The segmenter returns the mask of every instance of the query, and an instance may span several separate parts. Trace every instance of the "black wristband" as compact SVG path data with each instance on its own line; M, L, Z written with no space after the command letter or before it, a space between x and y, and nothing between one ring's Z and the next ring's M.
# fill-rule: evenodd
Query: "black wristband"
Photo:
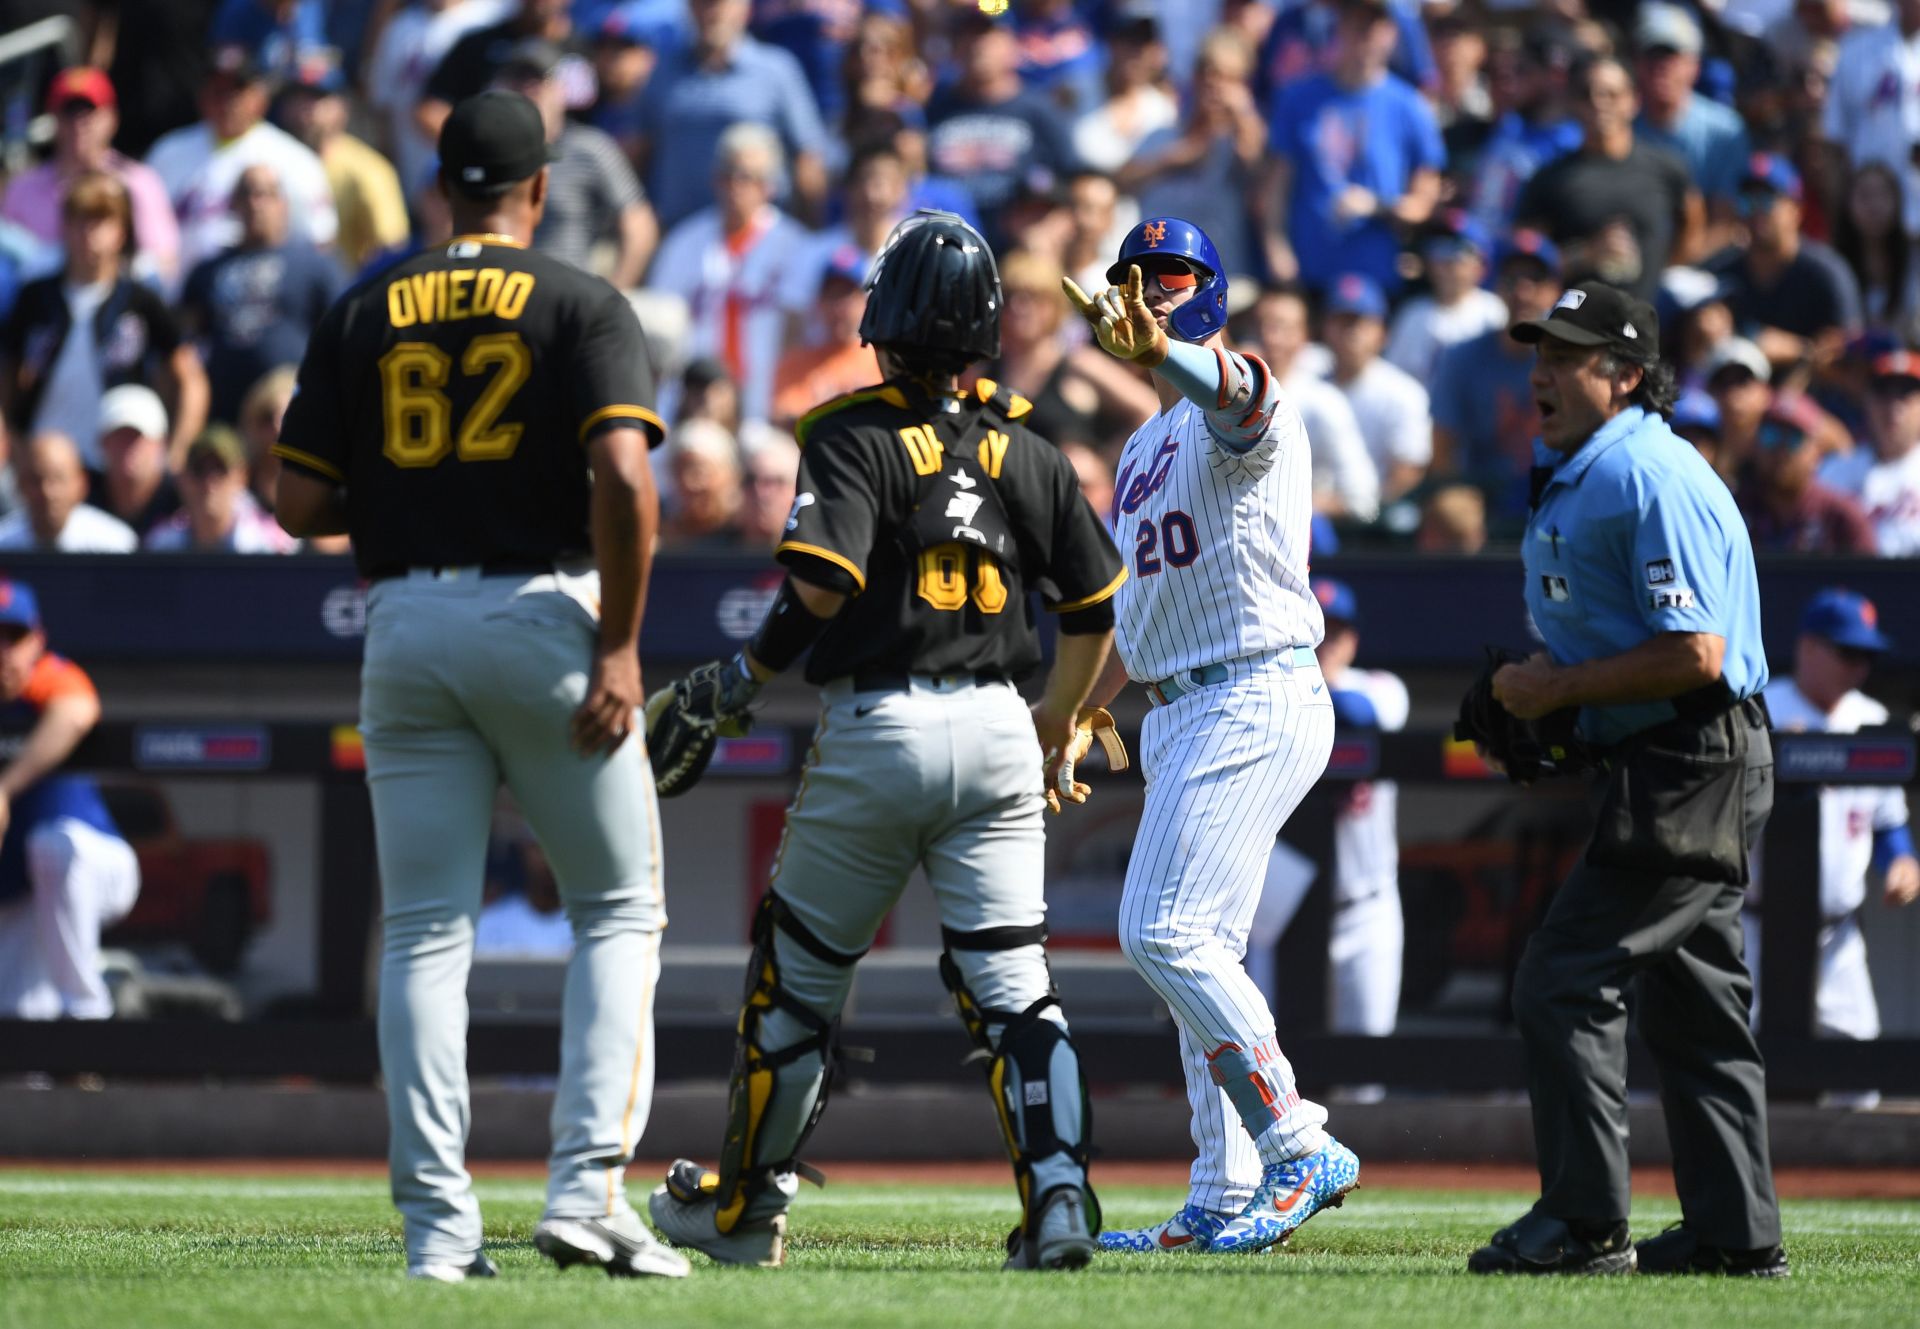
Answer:
M808 650L827 627L829 620L813 614L795 590L792 578L784 580L765 619L746 648L757 662L777 672L783 672Z

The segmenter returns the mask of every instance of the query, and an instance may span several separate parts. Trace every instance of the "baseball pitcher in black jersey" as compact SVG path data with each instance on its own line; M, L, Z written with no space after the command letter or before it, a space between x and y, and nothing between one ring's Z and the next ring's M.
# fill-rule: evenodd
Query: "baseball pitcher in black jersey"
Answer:
M799 490L777 556L790 573L760 630L735 660L706 665L648 701L649 731L663 793L677 793L699 775L716 728L741 725L758 686L811 650L805 677L822 688L823 713L754 930L748 994L740 1020L728 1124L717 1171L679 1161L649 1207L667 1240L727 1263L780 1264L788 1209L805 1168L798 1155L827 1098L838 1020L855 968L916 866L924 870L940 908L945 946L940 968L970 1035L986 1055L989 1080L1023 1204L1006 1268L1081 1268L1094 1252L1099 1210L1087 1180L1088 1108L1080 1067L1044 956L1043 786L1084 736L1079 714L1113 635L1110 599L1125 576L1118 554L1059 451L1025 427L1030 403L986 381L963 391L957 377L972 362L998 355L1001 288L992 256L978 234L953 214L919 212L898 226L874 263L861 337L876 346L886 382L827 403L801 420ZM1012 686L1041 663L1032 607L1036 596L1059 620L1056 656L1042 700L1030 710Z
M460 234L348 292L315 330L275 452L284 462L275 507L282 525L297 536L347 532L369 588L361 711L384 906L378 1033L390 1105L392 1190L404 1222L409 1274L448 1282L493 1274L463 1157L468 1117L465 992L493 806L501 782L511 787L549 858L577 941L567 972L548 1199L534 1244L558 1264L594 1263L617 1275L685 1275L686 1259L654 1241L624 1196L624 1172L645 1122L653 1078L651 1014L664 918L655 784L643 741L632 733L642 697L637 642L658 512L646 452L663 437L643 335L626 299L603 281L525 248L545 205L547 148L539 112L519 94L489 91L455 108L440 137L442 179Z

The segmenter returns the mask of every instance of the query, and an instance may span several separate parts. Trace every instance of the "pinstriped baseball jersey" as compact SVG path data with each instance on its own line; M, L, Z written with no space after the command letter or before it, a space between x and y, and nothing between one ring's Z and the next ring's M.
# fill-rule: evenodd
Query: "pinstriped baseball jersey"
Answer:
M1300 645L1318 645L1324 633L1323 617L1307 581L1312 487L1311 455L1298 411L1282 392L1265 437L1245 454L1236 454L1213 439L1203 410L1184 399L1146 423L1129 439L1121 458L1111 518L1113 533L1131 574L1116 596L1116 649L1132 679L1151 683L1180 671Z
M1335 829L1337 874L1336 899L1340 903L1372 896L1382 890L1397 890L1398 854L1396 824L1397 784L1392 781L1367 781L1351 786L1342 801ZM1404 728L1411 708L1407 687L1396 675L1383 671L1348 668L1341 673L1333 692L1358 692L1372 704L1380 731L1393 733Z

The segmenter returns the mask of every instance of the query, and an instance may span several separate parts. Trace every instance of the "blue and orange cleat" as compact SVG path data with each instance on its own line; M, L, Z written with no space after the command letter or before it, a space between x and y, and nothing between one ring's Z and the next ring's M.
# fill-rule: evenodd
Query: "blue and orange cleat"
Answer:
M1189 1203L1168 1219L1154 1225L1138 1229L1101 1231L1098 1238L1101 1250L1134 1253L1189 1251L1205 1251L1212 1239L1230 1222L1232 1215L1210 1211Z
M1214 1235L1205 1250L1209 1253L1254 1253L1284 1241L1297 1228L1322 1209L1341 1206L1346 1195L1356 1187L1360 1161L1350 1149L1330 1137L1318 1152L1267 1166L1257 1189L1244 1210Z

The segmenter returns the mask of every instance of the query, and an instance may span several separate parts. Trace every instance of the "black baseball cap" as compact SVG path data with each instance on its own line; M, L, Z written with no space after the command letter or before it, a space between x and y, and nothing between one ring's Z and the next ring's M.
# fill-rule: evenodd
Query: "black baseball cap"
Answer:
M439 142L440 169L449 186L463 194L482 197L499 192L534 175L551 160L543 118L531 100L516 92L495 88L457 103L443 126Z
M1652 305L1617 288L1598 281L1588 281L1569 288L1561 296L1545 319L1519 321L1509 333L1518 343L1533 344L1547 337L1581 347L1607 347L1639 363L1650 364L1659 358L1659 326Z

